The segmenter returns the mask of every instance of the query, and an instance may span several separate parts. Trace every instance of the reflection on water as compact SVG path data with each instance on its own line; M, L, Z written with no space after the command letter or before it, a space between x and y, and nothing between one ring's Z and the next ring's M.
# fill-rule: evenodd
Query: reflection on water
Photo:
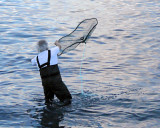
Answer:
M37 126L42 127L50 127L57 128L62 127L64 126L60 126L59 123L61 121L62 121L64 114L63 116L63 111L58 108L50 106L44 107L44 108L41 106L39 106L37 107L33 109L33 108L30 110L27 111L30 113L30 118L32 118L32 119L37 121L37 123L33 122L34 124L34 126L39 127Z
M0 127L66 127L79 128L83 127L104 128L109 127L113 128L118 127L159 128L160 109L159 111L160 104L159 100L160 96L159 91L160 79L160 52L159 48L160 44L160 27L159 23L160 17L160 2L156 0L148 1L150 0L112 0L108 1L102 0L87 0L83 2L79 0L58 1L50 0L45 1L39 0L1 0L0 3L0 42L1 46L0 51L0 84L1 88L0 97ZM47 108L44 104L44 100L43 91L38 71L31 65L30 60L37 54L35 44L40 39L46 39L49 43L51 47L54 46L53 42L72 31L81 20L96 17L99 22L97 27L87 44L84 53L84 45L79 46L73 51L60 57L59 64L62 76L64 81L67 85L73 96L72 105L60 108L55 106ZM81 81L79 74L81 63L82 62L83 85L84 95L81 95ZM82 60L84 54L84 60Z

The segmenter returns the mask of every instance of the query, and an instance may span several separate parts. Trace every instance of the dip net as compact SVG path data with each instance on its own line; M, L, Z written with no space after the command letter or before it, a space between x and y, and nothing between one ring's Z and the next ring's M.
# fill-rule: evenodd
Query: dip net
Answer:
M57 55L60 55L68 52L74 49L81 43L86 43L89 38L94 30L97 24L98 24L98 20L96 18L92 18L90 19L86 19L79 23L77 27L74 30L74 31L67 35L59 39L59 43L61 44L61 50L59 54Z

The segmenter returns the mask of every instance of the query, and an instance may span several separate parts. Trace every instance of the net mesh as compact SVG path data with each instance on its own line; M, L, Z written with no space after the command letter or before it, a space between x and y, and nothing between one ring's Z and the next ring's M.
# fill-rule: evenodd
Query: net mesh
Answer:
M86 19L79 23L77 27L76 27L74 31L67 35L59 39L59 43L61 44L61 52L57 55L60 55L68 52L69 51L73 50L74 49L81 43L86 43L87 39L88 40L95 28L98 23L97 19L96 18L92 18L90 19Z

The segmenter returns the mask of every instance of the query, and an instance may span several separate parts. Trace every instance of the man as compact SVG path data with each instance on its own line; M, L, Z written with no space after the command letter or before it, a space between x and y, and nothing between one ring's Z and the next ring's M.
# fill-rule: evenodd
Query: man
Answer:
M48 44L45 40L41 40L37 43L37 47L39 54L31 60L32 64L33 65L37 65L37 66L39 69L41 78L44 91L45 99L46 104L52 104L52 100L54 99L54 95L56 95L56 96L63 104L64 105L70 104L71 102L72 97L69 91L66 86L62 80L58 66L58 58L57 54L60 52L61 46L57 40L55 43L56 47L52 48L49 51L48 48Z

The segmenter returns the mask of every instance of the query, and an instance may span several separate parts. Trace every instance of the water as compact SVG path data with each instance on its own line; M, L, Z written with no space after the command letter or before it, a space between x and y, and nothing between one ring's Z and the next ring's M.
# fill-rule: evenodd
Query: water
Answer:
M52 0L0 0L0 46L0 84L1 88L0 95L0 127L49 127L53 127L90 128L136 128L159 128L160 114L160 59L160 5L160 0L108 0L87 0L83 2L79 0L58 1ZM30 61L36 54L36 42L40 39L45 39L49 42L50 47L54 46L54 41L71 32L82 19L97 17L99 23L91 38L86 46L86 51L83 58L84 45L78 46L77 49L60 57L59 64L63 80L67 85L72 94L73 98L72 105L64 107L46 107L44 104L44 96L38 71L31 65ZM84 95L81 94L81 79L79 75L81 63L82 62L83 87Z

